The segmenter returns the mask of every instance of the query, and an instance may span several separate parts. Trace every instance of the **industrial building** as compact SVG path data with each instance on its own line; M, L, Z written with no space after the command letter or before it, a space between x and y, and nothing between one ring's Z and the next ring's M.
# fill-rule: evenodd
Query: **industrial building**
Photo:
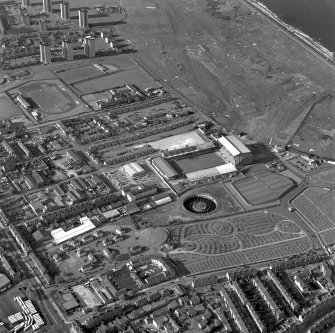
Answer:
M17 94L16 99L20 104L22 106L27 110L30 110L31 109L31 105L22 95L18 95Z
M156 157L151 160L151 163L158 172L164 177L170 180L173 179L177 178L179 176L178 172L174 169L168 161L162 157Z
M52 4L51 0L43 0L43 11L49 13L53 12L52 11Z
M219 176L223 176L223 175L231 177L236 175L237 174L237 170L233 164L229 163L227 164L226 164L210 168L197 171L189 173L186 174L186 178L191 181L196 181L201 179Z
M42 42L40 42L40 59L41 63L46 64L51 63L51 52L50 45L46 43Z
M88 10L86 8L83 8L79 9L79 27L82 28L87 28L88 26Z
M146 172L145 171L138 163L134 162L130 163L123 166L123 170L129 175L132 177L136 177L137 176L142 175Z
M66 19L66 20L70 19L70 9L69 2L67 1L61 1L60 4L61 17L62 19Z
M81 218L80 221L81 225L65 232L63 228L54 229L56 230L51 231L51 234L54 240L53 240L55 244L59 244L66 241L85 233L96 228L96 227L93 223L89 218L85 216L85 217Z
M62 43L62 54L63 58L69 61L73 60L74 59L73 50L73 43L69 42L71 41L63 40Z
M95 38L91 37L92 36L89 36L85 37L85 55L90 58L95 57Z
M251 151L236 137L231 135L229 136L223 136L218 138L217 140L220 144L221 148L219 152L222 157L226 160L226 162L230 163L236 166L241 166L251 164L253 160Z

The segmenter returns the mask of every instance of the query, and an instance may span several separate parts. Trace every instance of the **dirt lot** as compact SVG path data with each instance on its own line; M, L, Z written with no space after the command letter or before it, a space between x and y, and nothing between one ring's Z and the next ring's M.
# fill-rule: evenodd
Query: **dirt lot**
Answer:
M119 34L132 42L132 47L139 51L135 56L168 84L177 90L210 116L214 117L228 129L247 132L250 138L267 141L273 136L273 143L287 143L295 133L314 104L328 94L329 82L333 82L333 75L326 66L321 64L287 37L272 27L258 14L250 14L241 6L236 17L234 3L238 5L238 1L229 1L229 6L225 7L227 0L219 0L220 12L206 0L159 0L155 1L123 0L122 5L127 8L128 15L127 24L118 25Z

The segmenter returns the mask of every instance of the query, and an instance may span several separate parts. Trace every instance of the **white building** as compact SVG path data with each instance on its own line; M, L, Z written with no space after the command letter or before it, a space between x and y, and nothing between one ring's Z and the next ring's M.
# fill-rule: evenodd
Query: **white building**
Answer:
M251 151L236 137L231 135L229 136L223 136L217 139L217 140L221 146L220 155L225 159L227 163L230 163L234 165L239 166L251 164L253 159Z
M127 164L126 163L123 167L124 171L132 177L138 176L144 174L145 172L145 171L138 163L134 162L131 163Z
M229 176L233 176L237 174L237 170L233 164L229 163L227 164L226 164L210 168L193 172L186 174L186 178L190 181L196 181L201 179L214 177L224 175Z
M66 231L63 230L63 228L59 228L52 231L51 232L52 237L54 238L54 242L55 244L59 244L66 241L71 239L77 236L85 233L96 228L96 227L89 218L85 216L86 217L84 217L80 219L81 225L70 230Z

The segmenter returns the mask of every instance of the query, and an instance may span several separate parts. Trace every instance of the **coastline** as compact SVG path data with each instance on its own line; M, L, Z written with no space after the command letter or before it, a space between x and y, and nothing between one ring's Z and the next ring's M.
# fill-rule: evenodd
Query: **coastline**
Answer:
M327 64L330 67L334 70L335 68L335 60L332 52L318 42L314 40L309 36L298 29L284 22L274 13L263 4L256 0L244 0L244 2L250 6L254 9L261 13L278 26L279 26L288 34L289 34L292 39L297 39L304 44L306 49L309 48L314 52L309 52L314 55L318 54Z

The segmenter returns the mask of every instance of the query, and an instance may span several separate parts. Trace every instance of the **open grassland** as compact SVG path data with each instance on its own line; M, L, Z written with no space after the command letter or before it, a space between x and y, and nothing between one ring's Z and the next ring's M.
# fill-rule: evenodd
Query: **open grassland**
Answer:
M334 96L330 96L324 100L323 103L317 104L314 107L305 119L291 142L298 150L307 154L312 153L322 157L327 157L335 159L335 146L334 142L335 134L334 126L332 124L334 121L334 115L333 111L335 106L335 101Z
M318 171L314 173L310 176L309 183L311 186L324 188L324 187L333 189L334 187L335 189L335 168L332 166L328 166L324 168L321 167L316 170Z
M272 138L274 143L286 144L299 130L300 126L315 104L325 104L324 97L329 94L329 82L333 82L334 76L327 66L323 65L289 38L272 26L260 15L251 15L250 11L243 11L232 10L229 0L222 0L210 2L205 0L192 0L188 1L168 0L148 1L123 0L122 4L128 11L127 23L118 27L119 34L130 40L132 47L138 51L134 55L147 67L209 115L229 129L247 132L251 138L267 142ZM316 123L311 123L311 131L317 127ZM329 149L326 153L333 154Z
M21 111L5 93L0 93L0 120L3 120L13 118L21 117L23 114Z

